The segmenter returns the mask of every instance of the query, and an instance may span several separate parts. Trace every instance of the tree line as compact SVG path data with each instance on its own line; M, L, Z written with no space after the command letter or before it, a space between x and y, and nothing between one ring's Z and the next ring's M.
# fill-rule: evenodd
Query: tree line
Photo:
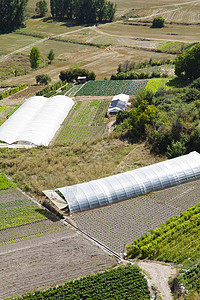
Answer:
M25 16L25 11L27 6L28 0L0 0L0 32L8 32L16 28L18 28L22 26L24 22Z
M65 17L70 20L74 20L74 19L81 23L92 23L106 21L112 21L114 17L116 10L116 4L106 0L50 0L50 8L52 16L52 17L57 18L63 18Z

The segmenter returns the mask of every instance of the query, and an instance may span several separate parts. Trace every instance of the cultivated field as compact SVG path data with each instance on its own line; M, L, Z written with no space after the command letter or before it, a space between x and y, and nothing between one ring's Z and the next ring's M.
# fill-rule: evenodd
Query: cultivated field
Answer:
M110 101L106 100L95 100L91 101L81 101L77 102L77 104L72 110L70 114L70 119L68 116L63 123L59 133L50 144L57 145L67 145L79 143L83 143L85 141L90 141L95 138L102 136L105 130L106 126L105 118L106 114Z
M123 253L125 250L125 246L151 229L154 229L171 217L176 215L199 202L200 200L200 179L192 182L149 194L147 195L124 201L89 211L75 214L72 218L79 228L113 250L119 253Z
M62 223L57 217L53 216L42 209L36 204L24 193L14 187L8 187L14 185L4 177L0 178L0 256L1 264L0 268L1 278L3 278L3 283L0 287L0 299L11 296L18 295L37 288L46 288L56 284L65 282L68 280L77 278L81 276L104 270L117 262L95 245L82 237L73 230L67 225Z

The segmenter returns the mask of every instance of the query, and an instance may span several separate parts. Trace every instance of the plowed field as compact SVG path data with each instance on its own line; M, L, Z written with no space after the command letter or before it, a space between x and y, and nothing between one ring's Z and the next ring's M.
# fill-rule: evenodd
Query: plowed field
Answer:
M187 183L143 196L124 201L97 209L80 213L73 216L73 219L81 229L110 248L118 253L123 253L126 245L150 230L150 229L154 229L171 217L176 215L199 202L200 200L200 179L192 182Z

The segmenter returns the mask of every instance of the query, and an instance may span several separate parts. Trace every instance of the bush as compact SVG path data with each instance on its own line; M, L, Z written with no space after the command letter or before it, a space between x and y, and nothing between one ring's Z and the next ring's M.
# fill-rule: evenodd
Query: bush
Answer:
M175 73L178 77L182 77L186 79L193 80L198 78L199 76L200 78L200 44L197 44L190 49L178 56L175 61Z
M65 71L61 71L59 76L60 80L70 82L74 82L72 81L77 80L78 76L86 76L86 79L89 80L95 80L96 76L94 72L89 72L88 70L84 69L74 68L76 69L70 69Z
M39 84L47 85L48 84L51 82L51 79L49 75L47 74L40 74L42 75L37 75L36 78L36 83Z
M153 20L152 24L152 28L160 28L164 27L165 23L165 19L163 17L159 16L160 17L155 17Z
M13 94L14 94L27 87L27 85L25 84L23 84L17 87L11 88L11 89L7 91L2 93L1 95L0 93L0 100L1 100Z

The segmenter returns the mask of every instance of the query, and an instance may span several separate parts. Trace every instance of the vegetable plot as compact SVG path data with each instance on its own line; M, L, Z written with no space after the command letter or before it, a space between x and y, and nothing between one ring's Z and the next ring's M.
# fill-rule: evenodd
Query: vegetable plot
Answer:
M104 123L104 119L109 105L109 101L103 100L96 100L92 101L79 101L73 110L72 118L68 119L67 117L63 124L63 128L53 144L68 144L81 143L87 140L90 140L98 136L102 135L105 130L106 125Z
M123 300L127 299L141 300L150 299L150 294L147 286L147 282L137 266L127 265L128 266L123 266L100 273L94 275L90 275L82 278L78 280L71 281L62 285L55 287L49 289L44 291L36 291L15 299L21 300L30 299L57 299L76 300L87 299L106 300L104 299Z
M188 260L193 261L198 261L200 258L199 246L200 244L199 227L200 223L200 203L196 204L196 205L184 212L171 218L154 230L150 230L150 232L143 235L132 243L127 246L128 257L133 258L137 257L142 259L147 258L151 259L177 263L182 263Z
M107 96L116 95L122 93L128 94L131 95L136 94L140 89L145 88L146 84L147 84L148 80L104 80L102 81L88 81L76 94L76 96Z

